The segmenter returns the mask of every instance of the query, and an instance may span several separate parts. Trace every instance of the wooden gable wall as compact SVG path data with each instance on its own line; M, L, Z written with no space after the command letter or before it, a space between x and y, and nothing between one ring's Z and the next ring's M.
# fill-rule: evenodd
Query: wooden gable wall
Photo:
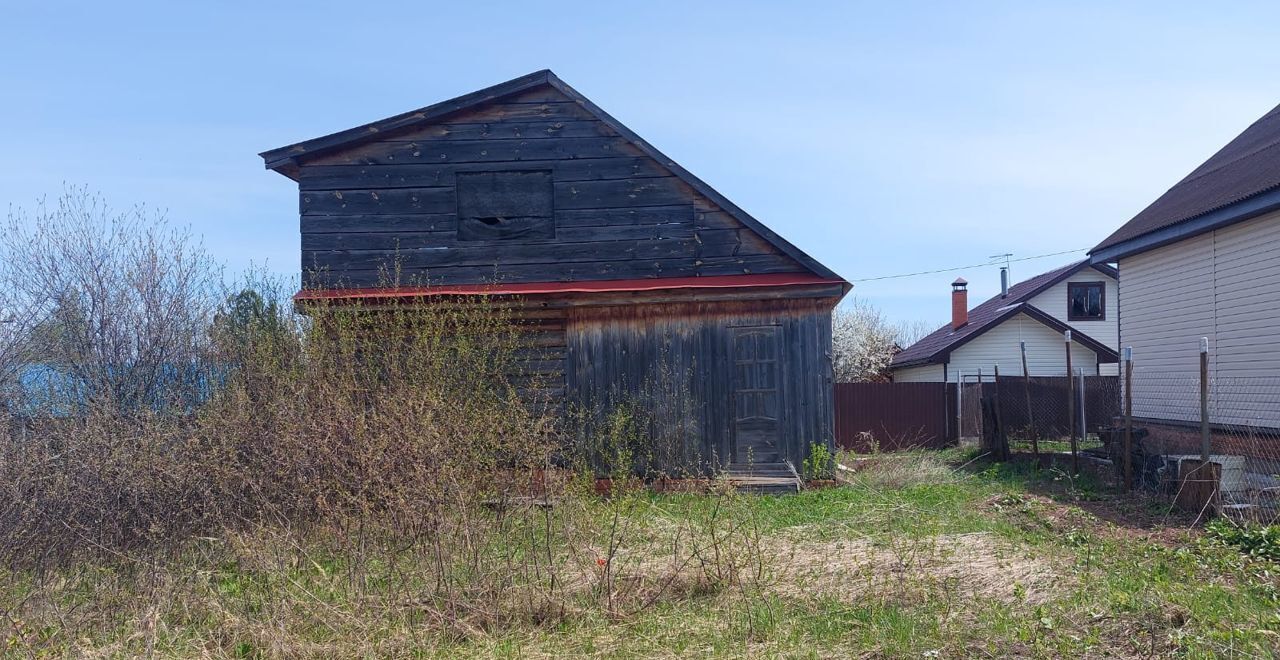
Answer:
M502 282L544 282L799 272L807 270L649 157L584 108L548 85L528 90L466 112L335 153L306 158L299 164L302 264L308 286L341 287ZM538 234L495 240L460 240L457 185L458 173L538 171L550 172L554 236Z

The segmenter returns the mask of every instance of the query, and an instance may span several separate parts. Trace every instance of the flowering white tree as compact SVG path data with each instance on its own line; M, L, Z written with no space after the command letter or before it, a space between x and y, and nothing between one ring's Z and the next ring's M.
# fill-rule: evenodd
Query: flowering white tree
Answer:
M918 323L912 324L891 322L881 311L863 299L853 298L833 312L833 347L832 362L836 382L860 382L874 380L883 374L893 356L899 348L904 348L927 332L927 328Z

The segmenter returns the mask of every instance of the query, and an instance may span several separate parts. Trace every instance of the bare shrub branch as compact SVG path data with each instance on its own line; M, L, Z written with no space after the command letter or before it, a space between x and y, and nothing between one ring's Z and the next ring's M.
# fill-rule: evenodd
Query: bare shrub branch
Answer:
M224 622L227 590L260 589L294 609L237 617L255 647L278 648L301 628L358 640L372 620L401 620L410 629L450 640L473 637L502 626L552 624L591 610L620 619L673 598L722 590L754 594L763 575L758 525L736 492L724 487L694 512L663 511L641 491L597 496L594 465L576 474L564 467L563 405L527 366L546 359L519 313L519 301L427 299L392 305L320 304L298 311L285 283L256 273L224 286L215 265L190 237L137 210L115 215L97 198L72 190L56 206L10 216L2 278L17 292L3 303L20 317L5 344L14 386L5 409L17 413L0 442L0 592L32 595L0 599L0 612L12 622L39 621L39 635L13 624L8 639L31 650L72 649L88 636L137 626L118 654L151 654L174 616ZM611 437L656 433L652 413L689 418L688 375L661 369L632 389L633 417L615 420ZM653 446L642 456L627 454L645 468L684 460L686 423L658 438L627 440ZM210 640L222 652L241 653L229 640ZM352 603L330 602L338 592L351 594Z
M18 369L56 373L56 382L73 386L47 388L48 404L64 408L94 405L128 410L190 404L201 386L197 370L204 364L206 329L220 283L220 273L213 260L186 230L171 226L163 215L138 207L117 213L102 198L82 188L70 188L51 205L41 201L33 212L11 210L0 243L0 287L5 293L3 316L16 321L0 331L0 351L13 357L0 357L0 368L14 378Z

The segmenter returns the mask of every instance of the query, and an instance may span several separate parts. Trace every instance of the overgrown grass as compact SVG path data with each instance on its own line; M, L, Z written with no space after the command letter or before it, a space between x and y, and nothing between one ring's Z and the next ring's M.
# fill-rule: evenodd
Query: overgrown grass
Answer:
M610 588L631 598L617 608L601 607L599 574L588 574L559 601L506 618L447 615L447 601L418 599L437 574L401 555L351 552L351 544L318 537L306 542L267 531L197 539L185 553L156 570L85 564L46 575L11 572L0 604L9 614L8 651L18 654L48 640L41 653L184 656L343 656L372 655L533 657L579 655L639 656L849 655L1026 656L1273 655L1280 646L1280 584L1276 564L1185 528L1182 520L1110 495L1090 482L1022 465L989 465L957 452L872 458L841 487L779 497L629 494L609 499L580 498L546 513L552 525L596 526L605 558L610 526L623 523L629 539L611 560L617 575ZM742 561L731 567L715 564L710 540L727 533L731 525L740 536L732 547ZM680 571L669 570L671 561L698 556ZM472 624L441 626L437 619L448 616ZM703 544L698 552L671 550L685 543ZM539 533L531 526L511 528L511 534ZM880 460L895 478L875 474ZM758 544L758 553L741 553L742 544Z

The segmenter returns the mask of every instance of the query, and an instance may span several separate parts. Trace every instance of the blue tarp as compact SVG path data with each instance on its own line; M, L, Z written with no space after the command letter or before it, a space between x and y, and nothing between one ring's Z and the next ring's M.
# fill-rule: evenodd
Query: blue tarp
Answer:
M31 364L19 370L17 378L17 392L4 398L4 404L10 414L21 416L47 416L64 417L74 415L96 398L110 393L97 391L106 386L94 379L77 376L74 369L54 364ZM158 374L145 392L127 392L122 396L105 397L123 407L135 410L149 408L156 411L190 411L208 400L216 389L225 383L229 368L195 364L183 365L169 363L161 366ZM101 380L110 382L114 376L113 369L108 369ZM125 381L130 379L121 371Z

